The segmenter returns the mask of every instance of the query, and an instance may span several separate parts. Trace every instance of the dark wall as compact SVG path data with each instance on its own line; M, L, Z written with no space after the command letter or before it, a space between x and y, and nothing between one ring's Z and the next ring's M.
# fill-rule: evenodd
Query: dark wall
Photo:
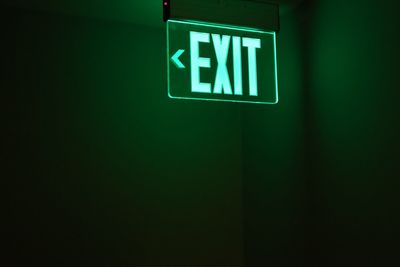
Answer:
M165 30L146 27L15 9L2 8L3 50L5 74L1 87L6 97L2 98L4 122L6 126L6 166L1 175L7 182L7 202L11 208L9 218L12 225L7 231L11 236L12 257L16 265L89 266L243 266L241 186L242 167L240 117L239 106L222 103L176 101L166 98Z
M289 10L281 14L281 30L277 36L277 47L279 90L279 104L270 106L248 105L243 107L243 162L244 169L243 188L246 266L298 266L304 262L304 216L305 210L304 161L304 140L305 132L303 109L304 102L303 89L304 77L302 71L301 36L294 10Z
M398 71L399 53L398 4L394 1L369 2L368 1L305 1L293 10L281 15L281 31L278 36L280 100L278 108L265 109L255 106L244 108L244 174L243 178L246 266L399 266L398 245L400 238L399 194L400 160L399 92L400 82Z
M280 99L279 108L267 110L256 106L244 108L244 202L246 266L400 266L398 251L400 236L399 195L400 161L400 107L398 103L400 83L398 67L400 46L398 14L399 6L395 1L339 1L305 1L294 10L281 16L282 26L278 38L280 44L279 63Z
M398 266L399 216L399 152L400 148L398 50L397 5L390 0L373 3L362 1L305 1L294 9L285 9L281 16L281 31L278 36L278 60L280 104L269 106L173 100L166 98L165 30L108 21L6 8L1 8L2 51L1 108L3 129L2 176L7 227L2 227L9 237L10 257L17 266L45 265L54 266L352 266Z
M314 130L318 138L315 144L318 153L315 157L317 163L315 168L317 176L316 187L318 194L317 220L315 224L319 256L316 266L399 266L398 245L400 238L399 194L400 184L400 124L399 115L400 79L398 66L400 41L398 16L399 4L395 1L315 1L313 23L311 28L310 49L310 66L311 91L315 120Z

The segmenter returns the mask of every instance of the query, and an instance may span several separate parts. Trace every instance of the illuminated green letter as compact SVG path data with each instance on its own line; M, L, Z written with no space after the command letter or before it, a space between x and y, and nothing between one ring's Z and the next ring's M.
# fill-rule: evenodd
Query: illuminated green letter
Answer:
M234 91L235 95L241 95L243 94L242 85L242 69L241 42L241 38L239 37L234 37L232 38L233 44L233 58L234 78Z
M192 92L205 93L211 93L211 83L200 83L200 67L206 68L210 68L211 66L209 58L201 58L199 55L199 42L208 43L210 42L210 35L207 33L194 32L192 30L190 33L190 41L191 63L191 80Z
M256 49L261 47L261 43L260 39L250 38L243 38L243 45L244 47L248 47L248 57L249 79L249 92L250 96L258 96L257 79L257 68L256 53Z
M222 39L219 34L212 34L212 37L217 60L218 64L215 81L214 88L214 93L219 94L223 93L231 95L232 93L231 85L227 68L226 64L229 50L230 36L224 35L223 34Z

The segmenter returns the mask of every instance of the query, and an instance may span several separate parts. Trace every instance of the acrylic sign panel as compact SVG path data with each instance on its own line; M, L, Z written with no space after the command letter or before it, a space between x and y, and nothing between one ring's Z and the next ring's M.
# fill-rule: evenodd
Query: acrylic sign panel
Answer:
M172 98L218 101L243 102L265 104L276 104L278 100L278 92L276 46L276 37L275 32L268 32L259 30L223 25L199 22L171 20L167 22L168 95Z

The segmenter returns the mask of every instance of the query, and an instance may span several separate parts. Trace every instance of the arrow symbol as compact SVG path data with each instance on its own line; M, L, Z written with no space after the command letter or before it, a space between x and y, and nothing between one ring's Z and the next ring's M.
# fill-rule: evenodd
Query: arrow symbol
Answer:
M171 61L175 64L176 67L180 69L184 69L185 67L179 59L179 57L186 51L182 49L180 49L171 57Z

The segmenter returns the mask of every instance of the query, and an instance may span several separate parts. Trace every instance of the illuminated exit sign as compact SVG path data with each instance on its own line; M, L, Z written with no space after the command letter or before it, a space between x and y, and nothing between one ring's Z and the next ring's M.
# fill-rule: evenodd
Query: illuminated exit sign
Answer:
M271 32L216 24L171 20L167 20L168 93L169 97L179 99L188 99L255 103L264 104L276 104L278 100L278 91L276 49L276 37L275 32Z

